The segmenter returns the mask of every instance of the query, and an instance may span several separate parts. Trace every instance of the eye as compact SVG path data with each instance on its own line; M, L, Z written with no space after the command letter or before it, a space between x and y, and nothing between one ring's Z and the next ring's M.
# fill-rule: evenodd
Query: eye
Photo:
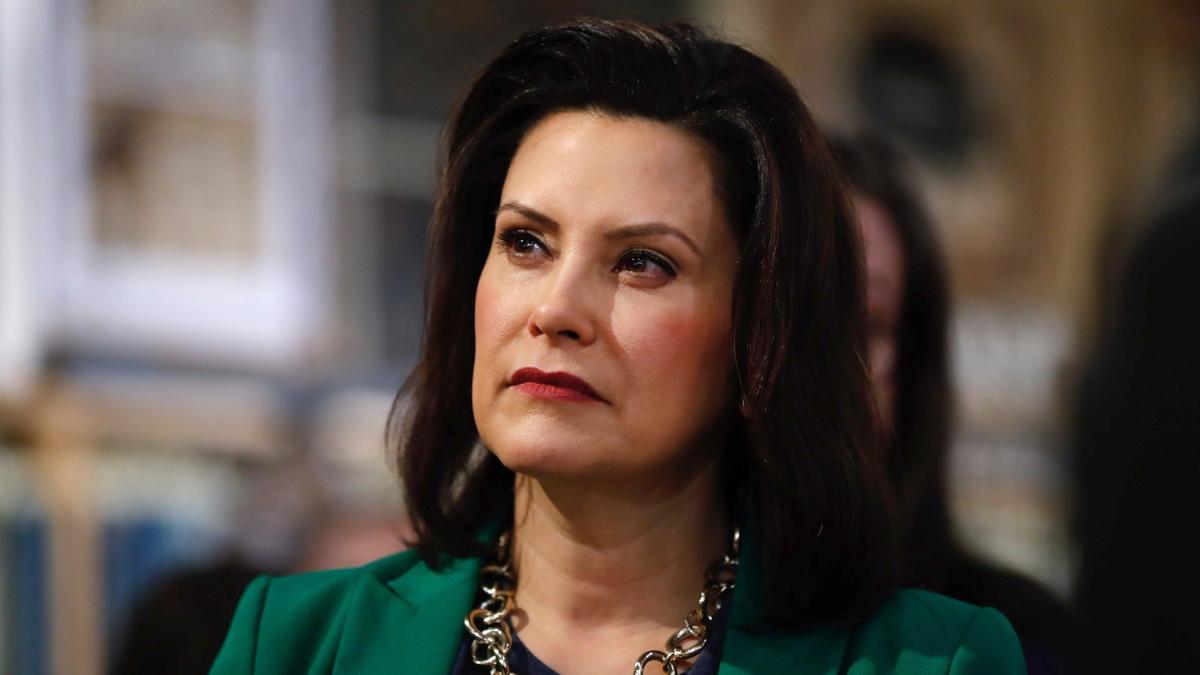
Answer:
M677 274L675 267L661 255L647 250L638 249L627 251L622 254L614 268L614 271L623 272L629 272L639 276L655 277L660 276L674 278Z
M538 254L539 249L542 253L547 253L547 247L538 237L529 230L519 229L509 229L499 234L497 238L499 247L511 256L520 258L525 257L531 257Z

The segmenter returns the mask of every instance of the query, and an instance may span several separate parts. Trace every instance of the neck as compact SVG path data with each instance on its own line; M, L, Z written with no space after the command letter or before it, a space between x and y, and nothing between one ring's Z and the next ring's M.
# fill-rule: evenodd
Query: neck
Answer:
M730 527L719 484L716 458L690 475L656 482L659 487L633 490L518 477L512 554L517 576L516 623L523 640L538 657L561 672L581 672L579 644L596 644L628 666L643 650L659 649L696 603L707 567L727 550Z

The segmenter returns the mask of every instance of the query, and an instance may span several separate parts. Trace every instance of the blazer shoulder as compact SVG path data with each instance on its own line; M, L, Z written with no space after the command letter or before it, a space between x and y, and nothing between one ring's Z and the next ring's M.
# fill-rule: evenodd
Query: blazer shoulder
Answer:
M420 561L416 551L410 550L388 556L359 567L268 577L263 581L261 620L266 624L284 626L300 621L328 624L338 616L339 611L352 597L356 588L364 581L378 581L385 585L404 576Z
M384 584L404 576L419 560L415 551L404 551L360 567L280 576L262 575L250 583L239 602L224 643L210 672L214 674L266 672L302 672L277 661L289 654L303 654L309 663L320 662L335 655L340 628L362 582L374 579Z
M846 670L851 675L882 672L909 675L1025 675L1024 660L1019 641L1007 619L995 609L979 607L928 591L905 588L894 594L866 621L853 631L851 667Z
M272 611L290 615L294 611L328 607L338 602L354 587L365 579L375 579L385 584L402 577L421 560L415 550L406 550L358 567L268 577L270 585Z

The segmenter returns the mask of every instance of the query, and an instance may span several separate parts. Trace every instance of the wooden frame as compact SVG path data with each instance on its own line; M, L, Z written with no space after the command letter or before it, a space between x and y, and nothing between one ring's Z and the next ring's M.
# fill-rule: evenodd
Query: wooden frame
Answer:
M90 81L82 58L63 58L65 100L113 104L147 114L222 121L250 129L254 164L250 174L255 183L247 237L255 242L250 256L107 242L98 237L94 138L68 137L63 158L72 166L60 193L73 197L57 230L59 274L54 281L58 311L53 340L70 347L90 351L161 355L170 359L280 371L303 362L319 341L328 306L327 238L331 207L329 140L330 96L327 10L317 1L244 0L253 12L254 30L249 54L217 44L144 40L140 43L105 39L79 24L63 49L70 54L105 54L104 43L121 45L124 52L114 55L118 73L133 62L145 69L115 83ZM87 111L78 105L63 112L62 128L86 129ZM87 22L79 0L59 0L80 22ZM249 105L228 104L222 95L241 87ZM162 48L177 48L171 59L153 58ZM239 59L252 67L249 76L239 68ZM204 96L205 86L216 88L214 96ZM163 62L183 64L171 71Z

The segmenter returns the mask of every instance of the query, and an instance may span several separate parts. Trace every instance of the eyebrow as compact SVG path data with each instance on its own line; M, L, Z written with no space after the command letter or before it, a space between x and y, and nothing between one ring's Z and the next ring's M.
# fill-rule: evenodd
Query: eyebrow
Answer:
M633 238L644 236L671 236L677 238L690 248L698 256L703 257L701 250L695 242L681 230L661 222L648 222L622 226L605 232L604 236L605 240L617 240ZM505 202L496 212L513 211L550 229L556 230L560 229L559 223L552 218L528 206L516 201Z

